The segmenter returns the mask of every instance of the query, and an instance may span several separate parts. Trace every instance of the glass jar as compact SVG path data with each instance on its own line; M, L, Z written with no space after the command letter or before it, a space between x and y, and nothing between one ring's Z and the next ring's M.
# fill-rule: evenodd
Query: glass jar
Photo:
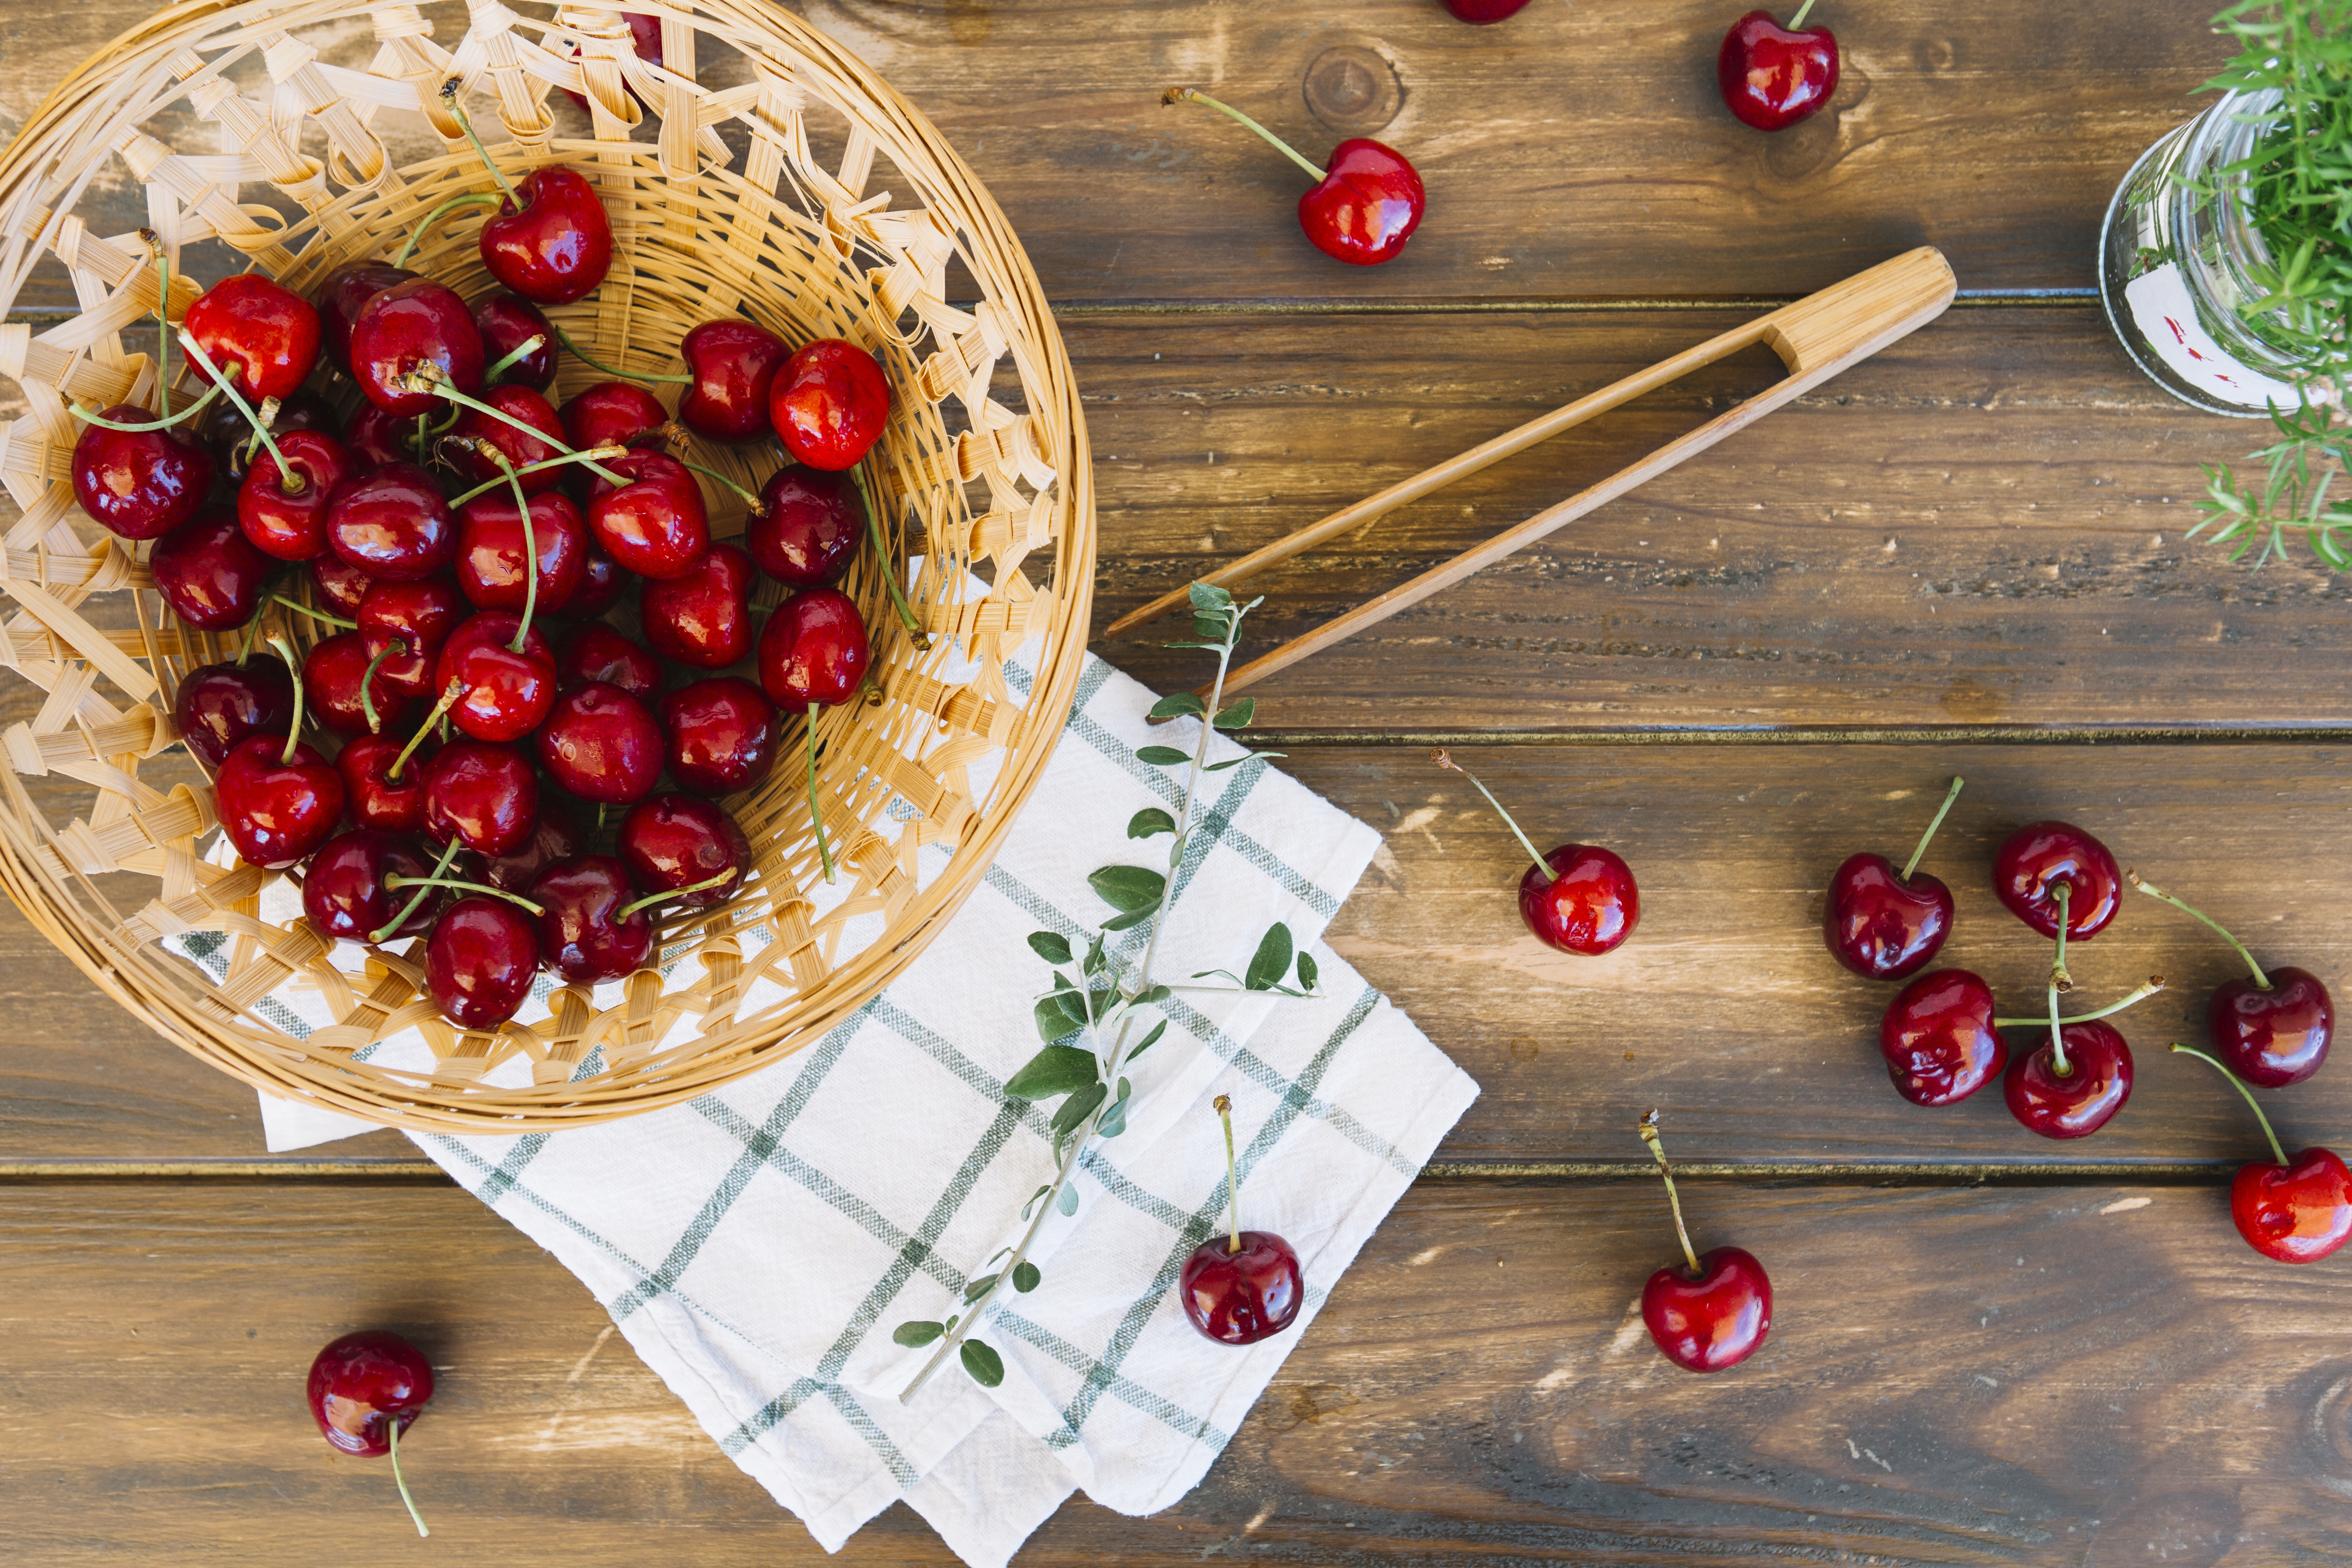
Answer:
M2108 321L2126 350L2149 377L2186 403L2211 413L2264 417L2271 404L2295 408L2302 373L2284 310L2246 315L2240 307L2268 295L2255 277L2271 263L2267 244L2251 216L2240 180L2213 183L2214 173L2250 155L2280 97L2276 89L2230 93L2149 148L2126 174L2111 202L2102 228L2100 286Z

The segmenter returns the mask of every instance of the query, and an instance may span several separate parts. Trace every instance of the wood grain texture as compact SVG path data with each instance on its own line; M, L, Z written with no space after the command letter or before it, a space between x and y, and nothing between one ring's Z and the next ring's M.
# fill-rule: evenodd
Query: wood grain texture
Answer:
M1164 1514L1134 1521L1074 1500L1033 1541L1023 1563L1704 1562L2267 1564L2337 1560L2352 1549L2352 1278L2340 1263L2294 1269L2257 1260L2231 1232L2216 1190L2090 1185L2063 1191L1786 1189L1694 1182L1688 1198L1701 1246L1736 1240L1764 1259L1776 1282L1775 1330L1761 1352L1733 1373L1698 1380L1657 1358L1632 1310L1643 1279L1674 1247L1654 1182L1570 1188L1528 1184L1414 1188L1360 1258L1200 1490ZM419 1552L450 1563L815 1563L824 1558L802 1530L724 1458L567 1274L463 1193L407 1186L12 1186L0 1215L12 1286L0 1310L0 1494L12 1563L296 1564ZM382 1465L332 1458L301 1408L302 1373L320 1343L360 1325L397 1327L428 1348L440 1388L404 1458L435 1537L417 1543ZM952 1562L919 1519L896 1509L849 1542L849 1564Z

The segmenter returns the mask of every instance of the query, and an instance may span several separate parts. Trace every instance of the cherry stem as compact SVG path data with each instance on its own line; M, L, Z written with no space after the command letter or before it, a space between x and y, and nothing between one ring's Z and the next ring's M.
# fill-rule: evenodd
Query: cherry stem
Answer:
M504 356L490 365L485 373L485 384L495 384L499 374L546 344L547 340L544 334L534 333Z
M2206 1052L2175 1041L2169 1047L2170 1052L2195 1057L2215 1068L2241 1095L2254 1112L2278 1164L2284 1167L2290 1163L2266 1115L2245 1084L2222 1063Z
M411 919L429 896L429 887L420 887L391 922L369 933L368 940L372 944L382 944ZM444 874L454 861L461 847L454 836L443 851L435 867L433 876L437 878Z
M2062 880L2055 887L2054 892L2059 907L2054 958L2051 973L2051 984L2054 992L2069 992L2074 986L2064 961L2070 922L2071 881Z
M1899 879L1906 884L1957 799L1964 784L1964 778L1954 776L1947 795L1917 843Z
M445 106L459 124L465 135L518 214L525 210L525 205L514 187L492 159L471 124L469 118L457 100L460 79L454 77L444 82L439 93Z
M701 881L688 886L656 892L626 904L615 913L615 919L625 919L641 910L668 900L683 898L720 886L738 874L731 868Z
M836 881L834 863L830 855L818 795L816 729L819 705L812 701L807 708L807 788L808 801L826 882L830 885Z
M443 877L437 874L431 878L415 878L394 875L385 878L383 886L394 890L407 888L452 888L509 900L536 917L545 914L543 907L520 895L489 884Z
M271 600L310 618L347 630L357 629L357 623L303 604L282 595L271 594Z
M255 637L261 622L261 617L257 615L247 622L236 660L238 668L244 668L247 664Z
M673 459L690 471L705 476L731 491L748 505L756 510L760 505L759 498L728 477L709 468L681 459Z
M435 379L420 374L413 374L404 384L411 391L430 393L461 407L473 409L496 418L542 443L555 447L559 452L581 461L594 473L617 488L631 481L549 436L544 430L486 403L461 393L445 380Z
M504 198L488 193L470 192L449 198L432 209L409 235L391 264L396 269L405 269L408 261L426 233L440 217L457 207L471 205L500 203Z
M1162 102L1165 107L1181 102L1192 102L1215 110L1252 131L1287 156L1319 182L1328 177L1327 171L1312 163L1282 139L1243 111L1190 88L1171 87L1163 91Z
M1232 1104L1229 1096L1219 1094L1213 1102L1213 1107L1219 1115L1223 1125L1228 1164L1229 1219L1229 1255L1237 1254L1241 1249L1238 1213L1238 1181L1234 1142L1231 1116Z
M2060 1078L2070 1077L2073 1069L2066 1058L2063 1043L2062 1023L2059 1012L2059 988L2054 982L2048 987L2049 1029L2053 1072Z
M415 1524L421 1537L429 1537L430 1532L421 1517L405 1484L398 1460L397 1443L401 1424L396 1415L388 1419L390 1452L397 1489Z
M691 384L696 378L690 375L667 374L634 372L605 364L588 353L560 326L551 321L550 325L562 347L589 366L608 375L636 381L659 384Z
M626 456L629 448L620 446L603 446L564 455L513 468L514 475L524 476L562 467ZM499 488L507 481L503 472L499 477L481 483L452 499L448 503L454 510Z
M435 707L428 714L417 731L397 755L394 763L386 772L386 782L397 783L403 767L409 758L464 692L465 687L463 680L454 678L443 691Z
M1657 1164L1668 1193L1675 1228L1692 1276L1699 1277L1703 1271L1687 1233L1671 1166L1664 1152L1657 1128L1659 1113L1654 1109L1645 1114L1638 1122L1640 1135Z
M283 457L268 427L268 424L229 381L230 375L242 376L244 368L236 361L231 361L226 374L215 367L207 354L190 334L184 330L179 334L179 341L193 361L209 375L248 421L278 468L282 484L286 478L292 477L293 471Z
M396 651L404 655L409 649L404 639L394 638L388 642L384 649L372 658L363 676L361 689L362 707L371 733L381 733L381 721L373 700L372 684L382 663Z
M869 542L878 563L882 565L885 584L903 627L909 634L918 651L929 651L932 641L908 604L899 581L901 562L894 559L886 548L877 509L862 466L851 471L865 508Z
M215 383L197 400L175 416L147 422L129 423L112 421L89 411L78 403L69 406L72 415L85 423L128 433L142 433L177 426L190 421L220 394L222 384Z
M2095 1011L2064 1018L2063 1022L2068 1024L2094 1021L2115 1015L2164 990L2167 984L2162 975L2151 975L2147 981L2122 998ZM2042 1022L2040 1017L1997 1017L1992 1020L1995 1027L2034 1026Z
M1470 780L1509 826L1548 883L1557 879L1558 873L1551 868L1509 814L1475 775L1454 761L1444 749L1433 751L1431 761L1440 767L1459 773Z
M159 297L156 312L159 327L157 370L157 396L160 415L170 424L169 388L169 357L172 331L168 312L171 269L169 255L153 228L142 227L138 231L139 237L149 247L159 277Z
M304 718L304 682L300 665L285 637L274 633L267 639L286 663L292 679L294 710L285 747L281 755L281 765L291 765L299 744Z
M494 460L501 469L506 481L510 487L519 512L525 541L526 605L516 634L508 651L521 656L535 611L537 588L540 573L530 500L523 489L514 467L504 452L488 441L476 442L477 452Z
M2126 879L2137 890L2168 903L2195 918L2221 935L2238 953L2251 970L2253 981L2258 989L2266 992L2273 989L2272 982L2249 950L2224 927L2177 897L2144 881L2133 868L2126 871Z
M1815 0L1804 0L1788 26L1788 30L1793 32L1801 27L1805 18L1815 3Z

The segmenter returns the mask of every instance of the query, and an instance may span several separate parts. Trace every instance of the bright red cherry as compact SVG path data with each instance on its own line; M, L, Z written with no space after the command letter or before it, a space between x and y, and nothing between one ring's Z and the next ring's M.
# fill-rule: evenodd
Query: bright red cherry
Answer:
M629 446L659 429L667 422L668 413L651 393L635 383L615 380L593 384L563 404L558 415L571 447L578 451L610 446Z
M231 517L218 514L198 518L177 528L151 547L148 566L159 594L180 622L204 630L222 631L245 626L257 613L271 575L273 563L250 542Z
M134 541L158 538L192 519L205 500L215 481L215 467L212 455L196 437L181 426L160 430L121 431L91 423L78 437L68 468L77 502L87 515L120 538ZM128 403L104 408L100 417L117 424L145 424L157 418L152 411Z
M522 752L513 746L468 739L452 740L426 767L425 820L427 833L438 843L455 842L487 858L510 854L530 841L539 807L539 782Z
M1448 11L1459 20L1475 25L1487 25L1502 21L1515 15L1528 4L1529 0L1445 0Z
M1639 891L1630 867L1613 852L1598 847L1567 843L1540 857L1517 823L1486 787L1442 750L1432 753L1435 764L1465 776L1502 817L1526 850L1531 862L1519 885L1518 901L1523 921L1538 939L1557 950L1583 956L1599 956L1614 950L1631 935L1640 917Z
M290 731L295 707L291 677L281 660L264 657L242 667L233 661L198 667L181 681L173 699L173 723L181 738L209 771L217 771L229 751L248 736L267 731L283 735Z
M501 489L477 497L459 509L456 570L464 595L477 608L522 611L530 586L524 573L526 542L521 512L509 492ZM566 609L578 593L588 565L589 534L580 511L568 496L551 491L530 496L530 544L537 552L537 597L534 614L551 614Z
M604 616L622 599L634 579L633 574L623 570L597 542L591 532L580 586L565 607L565 614L575 620L590 620Z
M426 780L429 763L436 749L429 736L424 746L403 761L405 741L393 734L361 735L347 742L336 757L337 770L344 784L349 815L360 826L386 834L418 835L425 830ZM396 763L402 768L396 778L390 772Z
M449 716L457 729L477 739L497 742L514 741L536 729L555 700L556 683L553 654L536 628L523 630L520 651L513 646L521 625L519 616L500 611L481 611L462 625L444 646L436 670L436 683L446 692L455 682L461 690Z
M759 506L748 518L743 543L761 570L788 587L795 589L832 585L844 574L866 534L865 512L853 480L846 477L789 465L778 470L761 488Z
M539 942L546 962L568 981L589 984L623 978L648 966L654 952L655 928L644 900L639 900L622 861L610 856L589 855L562 861L545 870L529 886L527 896L545 910L539 921Z
M310 859L303 874L302 900L305 916L322 935L362 943L419 935L428 931L448 896L446 889L425 889L426 899L403 919L415 889L387 888L384 879L394 876L422 879L431 876L432 867L407 837L363 828L344 833L328 841Z
M1306 1295L1301 1267L1296 1251L1284 1238L1268 1232L1241 1230L1238 1219L1238 1175L1234 1155L1230 1098L1220 1094L1213 1103L1224 1125L1228 1162L1229 1234L1204 1242L1187 1258L1178 1284L1179 1296L1190 1322L1207 1339L1231 1345L1253 1344L1282 1331L1295 1321Z
M646 583L641 596L641 619L647 642L662 656L698 668L722 668L742 660L751 650L754 631L749 598L757 575L751 557L732 543L716 542L698 566L677 577Z
M345 807L343 785L335 767L313 748L281 734L251 735L230 752L215 775L215 805L227 840L247 861L273 869L283 868L306 858L333 833Z
M404 698L424 699L436 691L433 679L440 650L469 613L466 599L446 577L435 577L415 582L381 582L370 585L356 618L369 660L375 665L382 686Z
M1673 1176L1656 1131L1657 1111L1650 1111L1639 1127L1665 1183L1687 1269L1672 1266L1660 1268L1646 1280L1641 1300L1643 1321L1654 1344L1669 1360L1689 1371L1704 1373L1723 1371L1749 1357L1763 1342L1770 1329L1772 1296L1769 1279L1760 1263L1743 1248L1725 1246L1699 1255L1691 1247Z
M569 304L584 297L603 282L611 266L614 247L609 219L593 186L579 172L556 163L532 171L514 190L520 202L506 201L479 231L481 261L495 279L530 302L542 306Z
M760 681L769 697L788 712L802 713L813 705L832 706L845 701L860 689L869 663L870 647L866 628L854 602L835 589L819 587L794 595L771 616L759 639Z
M310 574L318 597L326 609L347 619L355 619L366 592L376 579L366 570L351 564L331 552L309 562Z
M2097 838L2063 821L2041 821L2019 828L1997 850L1993 871L1993 889L2002 904L2027 926L2044 937L2056 937L2060 925L2059 887L2068 889L2064 921L2069 941L2087 941L2110 924L2119 908L2122 877L2114 857Z
M496 449L514 469L520 470L563 455L563 428L553 408L541 394L525 385L510 384L488 389L481 401L509 416L503 419L477 408L464 408L445 449L457 453L462 470L475 486L502 479L507 468L480 448L481 443ZM564 478L563 468L556 468L517 475L526 495L552 489ZM532 436L509 421L517 419L540 433Z
M2118 1030L2100 1020L2063 1023L2054 1045L2045 1026L2037 1032L2037 1043L2012 1055L2004 1077L2004 1094L2012 1115L2030 1131L2050 1139L2069 1140L2094 1134L2124 1108L2134 1083L2134 1061L2127 1043Z
M606 624L592 621L578 626L565 636L556 650L559 689L567 690L592 681L605 681L650 704L657 698L662 682L660 668L649 652Z
M234 274L206 290L187 307L182 329L226 376L236 364L237 390L250 401L289 397L300 387L315 365L322 339L320 313L309 301L257 273ZM212 379L192 354L190 370L200 384L210 385Z
M402 462L363 473L341 486L331 500L327 521L327 538L334 552L347 563L379 579L415 581L435 575L447 565L457 551L457 523L440 490L425 469Z
M648 795L660 775L666 746L661 728L645 704L620 688L601 682L591 682L558 695L535 739L539 761L560 786L581 799L604 805L632 804Z
M396 1333L373 1330L342 1336L320 1351L308 1376L307 1403L323 1436L338 1450L355 1457L392 1456L397 1485L422 1537L428 1533L399 1475L398 1439L422 1414L435 1391L432 1369L421 1352Z
M330 274L319 289L316 303L324 351L336 368L351 374L350 342L353 324L362 308L374 295L393 286L415 279L421 275L381 262L364 261L345 266Z
M304 695L319 724L342 736L404 731L416 704L385 679L382 666L367 679L371 659L366 638L357 631L340 633L321 640L310 650L303 662ZM374 708L374 722L370 721L367 708ZM365 701L361 694L363 679L367 687Z
M603 465L629 481L616 488L600 476L593 479L587 521L597 541L620 566L656 581L681 575L698 566L709 548L709 530L702 495L692 473L677 461L657 452L638 450L608 460Z
M619 850L635 885L651 893L672 894L672 900L691 908L708 908L725 902L740 889L751 863L749 845L736 819L712 803L691 796L665 793L642 800L624 817L618 835ZM712 886L701 886L719 877L727 879Z
M391 416L371 404L362 404L343 425L343 442L352 459L355 473L395 464L406 464L417 461L419 447L416 418Z
M681 342L680 353L693 381L679 405L678 417L689 429L707 438L733 444L758 439L772 434L771 393L777 373L792 354L781 340L747 320L730 317L703 322L689 330Z
M369 402L388 415L413 419L420 414L441 415L445 402L434 392L411 389L408 378L422 374L471 396L480 394L486 364L482 342L468 309L455 292L433 279L418 278L385 289L369 299L354 319L350 336L351 371Z
M259 551L278 560L301 562L316 558L328 551L327 522L330 502L337 489L352 476L353 467L343 446L330 435L310 429L272 433L278 451L295 478L289 480L268 447L262 447L239 486L236 507L239 528Z
M543 797L531 833L521 846L502 855L485 858L481 879L508 891L521 893L551 865L583 853L587 840L578 823L552 798Z
M869 352L843 339L820 339L801 347L775 374L771 390L769 413L775 431L794 460L817 469L837 471L856 467L883 433L891 406L890 386L878 363Z
M627 26L632 51L646 64L657 68L664 64L660 18L647 14L622 12L618 18ZM588 100L582 94L564 88L562 93L584 112L589 109ZM628 87L629 97L643 102L634 87ZM582 58L582 49L576 46L572 53L574 58Z
M1400 254L1421 221L1427 205L1423 184L1411 162L1394 149L1367 138L1348 138L1334 147L1327 167L1318 167L1245 114L1192 89L1171 88L1163 94L1163 105L1190 101L1217 110L1262 137L1318 179L1318 184L1300 198L1297 219L1310 242L1331 257L1352 265L1377 265Z
M1994 1025L1995 1001L1990 986L1979 976L1967 971L1952 970L1926 974L1912 982L1889 1004L1882 1021L1879 1044L1896 1091L1914 1104L1938 1108L1966 1100L2008 1065L2008 1051Z
M1813 114L1828 104L1838 84L1840 58L1836 39L1828 26L1801 27L1814 0L1805 0L1788 28L1780 27L1769 11L1759 9L1744 15L1727 34L1718 54L1718 83L1725 101L1738 120L1758 130L1777 132Z
M2236 952L2250 970L2250 977L2231 979L2218 987L2209 1001L2207 1017L2209 1039L2225 1064L2245 1081L2264 1088L2284 1087L2308 1079L2324 1064L2332 1040L2333 1004L2326 985L2309 972L2294 966L2265 970L2230 931L2184 901L2144 881L2134 870L2125 875L2136 889L2180 909L2218 932Z
M2334 1152L2319 1146L2304 1150L2290 1160L2258 1100L2220 1061L2203 1052L2175 1042L2171 1051L2195 1057L2218 1069L2254 1111L2274 1161L2249 1163L2237 1173L2231 1187L2231 1216L2243 1239L2258 1253L2278 1261L2295 1264L2317 1261L2340 1249L2352 1236L2352 1173Z
M524 910L500 898L477 893L460 899L438 920L426 942L425 966L428 994L446 1019L462 1029L489 1030L513 1017L527 999L541 962L534 919Z
M677 784L696 794L717 796L750 789L763 782L774 767L779 722L778 709L754 683L738 677L721 675L698 681L662 697L659 715L668 737L667 764Z
M199 424L202 437L215 458L216 476L240 487L255 460L268 452L244 411L224 399L212 405ZM273 437L281 442L291 432L311 430L334 438L341 422L330 405L312 392L302 390L281 401L268 425ZM345 459L347 470L352 466Z
M557 341L552 328L535 304L510 291L499 290L474 301L471 310L488 365L506 367L485 376L490 385L519 385L544 394L553 384L557 368ZM539 345L511 359L535 337Z
M1823 921L1824 940L1831 952L1843 966L1866 978L1893 980L1910 976L1931 962L1948 936L1954 910L1950 890L1938 878L1916 872L1918 863L1964 784L1956 776L1944 801L1900 873L1885 856L1864 853L1852 856L1839 867L1829 886Z

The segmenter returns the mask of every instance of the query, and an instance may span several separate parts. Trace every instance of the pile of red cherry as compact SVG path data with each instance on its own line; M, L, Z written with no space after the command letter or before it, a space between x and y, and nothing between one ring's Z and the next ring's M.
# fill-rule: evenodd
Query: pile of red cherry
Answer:
M245 860L298 877L306 917L325 936L372 944L422 935L430 996L453 1025L488 1030L514 1016L542 965L576 983L619 979L652 961L658 904L709 910L737 896L751 866L745 833L715 798L757 787L772 772L785 715L807 717L811 808L828 877L833 869L815 797L815 712L860 694L870 661L867 632L856 604L835 587L870 529L853 469L884 429L890 388L873 355L840 339L795 350L740 316L701 322L680 343L687 374L603 381L551 406L558 343L581 353L539 308L582 300L605 279L614 247L594 188L569 167L541 167L514 187L490 164L504 195L457 197L498 206L479 232L479 258L502 289L468 302L441 282L380 261L343 267L309 300L255 273L226 278L190 304L177 338L205 396L171 415L167 320L157 412L125 404L90 414L72 457L71 479L83 510L125 542L145 542L154 585L184 626L246 635L237 658L192 670L174 694L178 731L215 779L217 816ZM780 438L789 458L755 496L669 450L686 433L733 446ZM284 637L268 637L285 666L252 645L272 603L334 627L299 661ZM697 472L736 489L751 508L743 546L712 540ZM762 571L792 593L756 635L757 682L720 672L754 654L752 592ZM638 583L640 644L603 621ZM684 384L677 424L638 380ZM663 658L687 672L667 692ZM288 595L307 573L312 604Z

